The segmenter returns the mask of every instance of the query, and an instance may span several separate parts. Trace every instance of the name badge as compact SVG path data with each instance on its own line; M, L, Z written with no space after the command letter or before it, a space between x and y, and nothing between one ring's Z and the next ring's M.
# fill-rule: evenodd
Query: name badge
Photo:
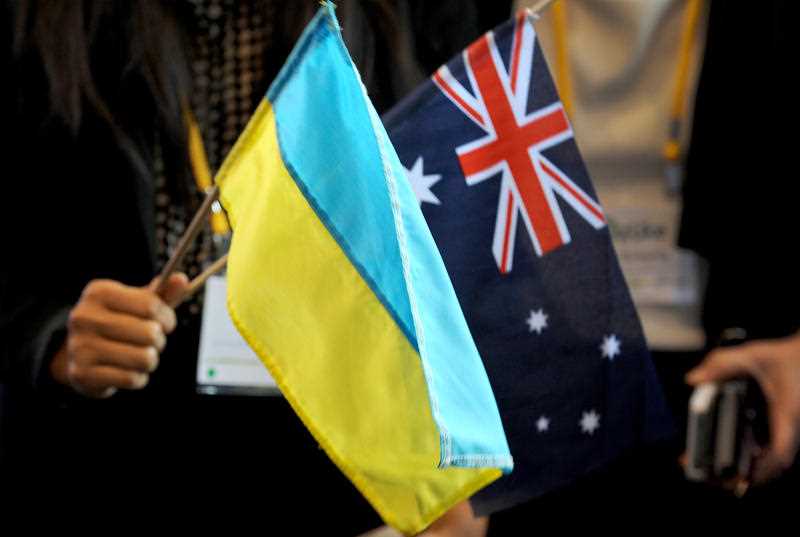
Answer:
M639 306L664 306L699 307L701 289L699 260L694 253L676 246L680 211L679 198L666 192L660 182L641 181L624 183L618 186L605 189L603 193L604 205L607 211L609 226L621 266L635 303Z
M228 313L226 303L226 279L221 276L213 276L206 282L199 350L196 375L197 389L200 393L213 394L272 395L280 394L276 383L263 364L237 331Z

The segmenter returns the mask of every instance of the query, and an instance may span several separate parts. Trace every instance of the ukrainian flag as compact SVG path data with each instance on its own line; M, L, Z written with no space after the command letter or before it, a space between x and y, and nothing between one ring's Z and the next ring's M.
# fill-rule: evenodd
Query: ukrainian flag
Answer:
M443 264L397 156L368 97L341 38L331 2L326 3L311 22L216 178L234 231L228 266L228 308L236 327L272 373L288 401L326 452L389 524L406 533L417 533L450 508L512 468L512 461L491 387Z

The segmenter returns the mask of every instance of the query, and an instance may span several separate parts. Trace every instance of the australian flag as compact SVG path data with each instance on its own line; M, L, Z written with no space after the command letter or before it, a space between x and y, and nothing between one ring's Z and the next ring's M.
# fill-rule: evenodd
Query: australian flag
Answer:
M639 444L668 436L673 430L635 311L614 252L604 214L578 150L573 133L538 43L530 15L524 12L471 45L383 118L444 260L493 386L515 463L514 471L472 498L477 513L491 513L536 497L607 463Z

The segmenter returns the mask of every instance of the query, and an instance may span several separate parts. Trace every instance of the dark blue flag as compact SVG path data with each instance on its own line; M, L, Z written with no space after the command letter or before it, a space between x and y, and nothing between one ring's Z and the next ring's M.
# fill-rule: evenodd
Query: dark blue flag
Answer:
M597 200L529 18L522 14L479 39L383 118L442 255L493 386L515 462L515 470L475 496L472 504L480 515L507 508L565 484L643 443L670 435L671 423L638 320L614 252L603 211Z

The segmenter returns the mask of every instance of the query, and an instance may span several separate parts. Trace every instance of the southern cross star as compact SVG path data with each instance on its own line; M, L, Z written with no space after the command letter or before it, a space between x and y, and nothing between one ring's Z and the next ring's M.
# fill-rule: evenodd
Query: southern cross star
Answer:
M419 156L410 170L406 169L407 178L411 184L416 197L421 205L424 202L440 205L442 203L431 190L432 186L441 180L441 175L437 174L425 175L423 157Z

